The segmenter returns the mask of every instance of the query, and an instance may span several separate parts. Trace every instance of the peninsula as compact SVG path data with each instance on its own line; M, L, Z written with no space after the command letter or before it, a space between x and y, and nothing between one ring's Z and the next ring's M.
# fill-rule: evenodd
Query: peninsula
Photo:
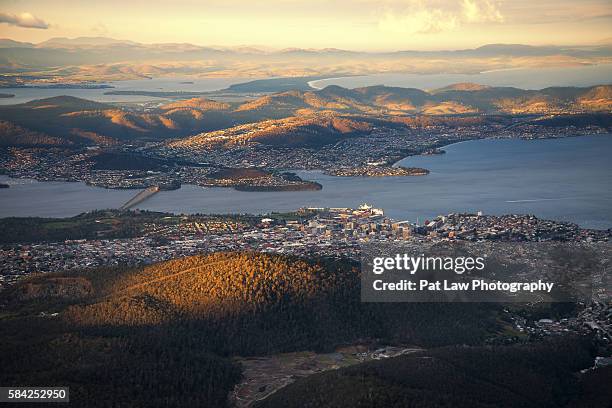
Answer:
M394 167L388 166L363 166L352 168L334 169L329 171L328 174L335 176L348 177L379 177L402 176L421 176L429 174L429 170L423 168L398 166Z

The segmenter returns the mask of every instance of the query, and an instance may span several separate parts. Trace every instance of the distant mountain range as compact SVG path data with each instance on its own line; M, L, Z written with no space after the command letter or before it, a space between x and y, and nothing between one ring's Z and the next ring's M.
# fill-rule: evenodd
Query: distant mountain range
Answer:
M208 75L269 77L280 76L302 76L364 74L382 72L440 72L469 73L492 69L500 69L531 66L563 66L612 62L612 42L589 46L535 46L516 44L490 44L472 49L437 51L402 50L391 52L370 52L345 50L333 48L317 49L292 48L277 50L251 46L229 47L203 46L186 43L143 44L138 42L101 37L80 37L76 38L55 38L36 44L0 38L0 67L7 73L20 74L15 78L1 78L0 84L10 85L10 79L17 83L21 80L53 82L105 81L168 75Z
M101 103L65 96L0 107L0 145L116 144L124 140L157 140L173 138L176 147L198 146L221 140L225 143L236 143L242 140L256 140L263 143L293 145L331 143L339 138L354 134L366 133L376 126L397 127L416 117L454 117L458 116L595 113L612 116L612 84L585 88L563 87L529 90L507 87L489 87L476 84L463 83L428 92L419 89L376 86L353 89L332 86L316 91L291 91L276 93L245 102L220 102L202 98L195 98L175 101L146 112L123 109L114 105Z
M36 44L27 42L21 42L9 39L0 39L0 49L7 48L78 50L98 50L102 48L129 48L135 50L157 50L169 52L194 52L192 51L250 54L290 54L313 55L383 55L398 54L421 55L469 55L478 57L500 55L525 56L566 55L584 56L612 54L612 41L606 41L601 44L589 46L535 46L520 44L488 44L472 49L430 51L406 50L376 52L354 51L335 48L297 48L275 49L253 46L238 46L234 47L220 46L203 46L187 43L163 43L145 44L127 40L123 40L104 37L80 37L74 38L56 37Z

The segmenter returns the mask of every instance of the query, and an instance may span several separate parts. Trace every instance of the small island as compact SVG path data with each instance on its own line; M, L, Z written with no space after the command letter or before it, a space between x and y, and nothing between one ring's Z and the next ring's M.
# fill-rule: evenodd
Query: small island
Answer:
M328 175L343 177L382 177L405 176L421 176L429 174L429 170L423 168L398 166L394 167L388 166L360 166L360 167L337 169L335 169L328 171Z

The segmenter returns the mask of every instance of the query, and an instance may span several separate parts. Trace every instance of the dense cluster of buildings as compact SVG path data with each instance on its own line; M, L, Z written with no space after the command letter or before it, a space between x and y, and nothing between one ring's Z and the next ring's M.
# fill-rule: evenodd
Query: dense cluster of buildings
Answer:
M271 215L252 223L240 223L232 219L215 218L212 222L200 222L201 218L185 216L177 223L165 223L162 214L158 221L147 222L138 237L125 239L72 240L61 242L4 245L0 250L0 258L4 260L0 267L0 279L7 284L29 273L123 264L144 264L206 252L240 250L249 250L304 256L352 257L359 260L361 244L375 239L386 242L401 241L491 240L514 241L609 241L612 231L586 230L572 224L541 220L532 216L485 216L477 214L452 214L438 217L419 226L407 221L396 221L385 216L384 211L364 204L358 208L304 208L288 217L284 215Z
M401 166L390 166L378 163L367 163L367 165L358 167L342 169L336 169L328 171L328 174L335 176L354 177L378 177L401 176L417 176L429 174L429 170L421 168L411 167L410 168Z
M509 215L497 216L477 214L450 214L446 216L439 216L420 227L416 227L416 232L433 238L446 239L457 239L474 241L485 240L526 241L548 241L552 240L561 241L607 241L611 235L610 230L602 230L584 229L574 224L540 219L532 215Z
M271 189L284 187L297 189L310 186L297 177L284 177L285 173L273 172L264 172L258 177L248 177L216 178L210 176L219 168L207 165L203 166L196 163L189 165L185 163L169 165L154 170L146 169L96 169L94 165L94 156L101 152L96 149L88 149L75 153L74 150L58 148L53 149L25 148L12 147L4 151L0 150L0 169L12 177L35 179L41 181L59 181L84 182L93 186L116 189L141 189L156 186L166 190L177 189L183 184L191 184L206 187L237 187L244 186L267 187ZM120 155L128 152L118 151Z
M86 164L84 160L88 157L88 151L83 151L75 152L75 151L62 148L31 148L12 147L4 149L0 149L0 171L15 178L26 178L35 179L41 181L77 181L82 180L83 175L89 174L90 170L90 166Z
M465 140L477 139L489 136L500 127L493 125L481 125L483 126L455 127L434 126L416 129L402 129L374 128L370 134L355 135L332 144L327 144L314 147L302 147L296 146L288 147L258 144L235 145L231 149L219 148L188 148L162 144L151 146L149 152L161 157L179 157L184 160L196 162L204 160L213 166L250 167L268 169L287 169L341 171L360 167L385 168L409 155L433 151L438 147Z

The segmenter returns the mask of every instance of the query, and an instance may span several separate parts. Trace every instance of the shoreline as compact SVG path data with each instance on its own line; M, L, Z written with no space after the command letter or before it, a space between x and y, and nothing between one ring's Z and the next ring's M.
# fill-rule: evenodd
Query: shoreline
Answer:
M507 206L506 201L526 198L516 192L499 196L499 204L491 203L483 208L476 202L460 202L450 205L433 201L433 207L422 205L423 195L417 196L416 206L400 207L387 199L388 203L377 201L371 194L367 196L359 195L359 189L370 186L376 190L379 182L397 191L396 186L404 185L411 189L413 182L418 187L414 194L423 191L423 181L416 181L421 178L391 177L374 178L368 177L346 177L340 178L328 175L322 170L293 170L303 179L317 182L323 186L323 191L304 191L298 196L276 191L262 192L244 192L237 189L223 190L189 184L184 184L185 189L168 192L162 191L155 201L144 208L177 213L243 213L264 214L277 211L287 211L304 206L353 206L365 201L389 210L389 216L396 219L423 219L445 213L484 210L485 214L497 215L506 214L534 214L540 218L575 223L585 228L605 230L612 227L602 211L575 216L581 212L579 202L568 202L555 211L548 211L537 205L521 204ZM31 186L43 182L31 179L13 178L8 175L0 175L0 184L7 182L10 186L25 185L20 188L4 189L6 212L0 207L0 218L19 216L35 216L61 218L96 209L118 207L131 197L125 196L136 193L98 187L93 190L83 189L84 183L51 181L51 185L41 187ZM44 196L49 195L49 200L61 202L62 198L55 191L65 191L73 195L75 204L67 206L67 211L59 211L59 204L51 204L57 210L43 208L32 201L32 207L18 208L15 201L39 192ZM607 144L611 133L590 135L593 142ZM231 204L225 209L221 209L220 200L227 200ZM568 135L558 139L578 139L578 136ZM401 192L393 195L401 199L407 195ZM475 140L502 140L505 138L492 138ZM567 142L574 146L583 146L578 142ZM453 143L447 146L474 140L474 139ZM440 194L435 194L430 200L436 200ZM517 139L527 142L534 141L530 139ZM84 204L77 204L82 196ZM596 192L603 200L608 198ZM539 147L540 152L550 149ZM75 184L73 188L64 183ZM417 165L409 161L406 165ZM341 196L346 203L340 203ZM400 161L413 156L406 156ZM96 203L97 196L101 200Z
M445 149L457 145L477 141L484 141L507 140L516 140L528 142L539 141L545 141L565 139L588 137L612 137L612 133L593 133L586 135L577 135L573 134L556 137L530 138L510 137L499 137L493 136L489 137L468 139L439 146L438 149ZM425 156L421 153L406 156L392 164L393 167L398 166L400 162L411 157ZM432 156L430 155L424 155L427 156ZM446 150L443 151L446 153Z
M431 73L415 72L382 72L363 74L340 76L311 81L307 84L314 89L319 90L331 85L337 85L333 83L318 87L317 81L340 80L351 77L376 77L386 75L398 75L419 77L424 79L436 76L451 76L449 77L462 76L456 80L444 81L442 85L438 84L432 86L404 84L400 85L398 84L379 82L368 84L338 85L350 89L379 85L394 87L416 88L426 90L431 90L440 88L460 82L473 82L484 85L493 86L490 82L486 80L486 76L501 73L523 71L540 73L546 71L575 71L581 69L612 69L612 63L608 62L598 62L600 63L568 65L556 65L537 67L524 66L486 69L480 71L462 72L458 73L438 72ZM551 84L545 80L536 85L531 84L527 81L523 80L505 84L502 86L514 87L533 90L539 90L560 85ZM565 81L563 86L573 86L577 87L594 86L602 81L587 82L577 82L571 77ZM603 83L609 83L604 78ZM479 78L479 76L485 76L485 78Z
M320 79L309 81L308 80L307 85L315 90L321 90L325 88L327 86L319 87L313 84L317 82L333 80L363 76L369 76L367 75L347 75L345 76L341 76L328 78Z

